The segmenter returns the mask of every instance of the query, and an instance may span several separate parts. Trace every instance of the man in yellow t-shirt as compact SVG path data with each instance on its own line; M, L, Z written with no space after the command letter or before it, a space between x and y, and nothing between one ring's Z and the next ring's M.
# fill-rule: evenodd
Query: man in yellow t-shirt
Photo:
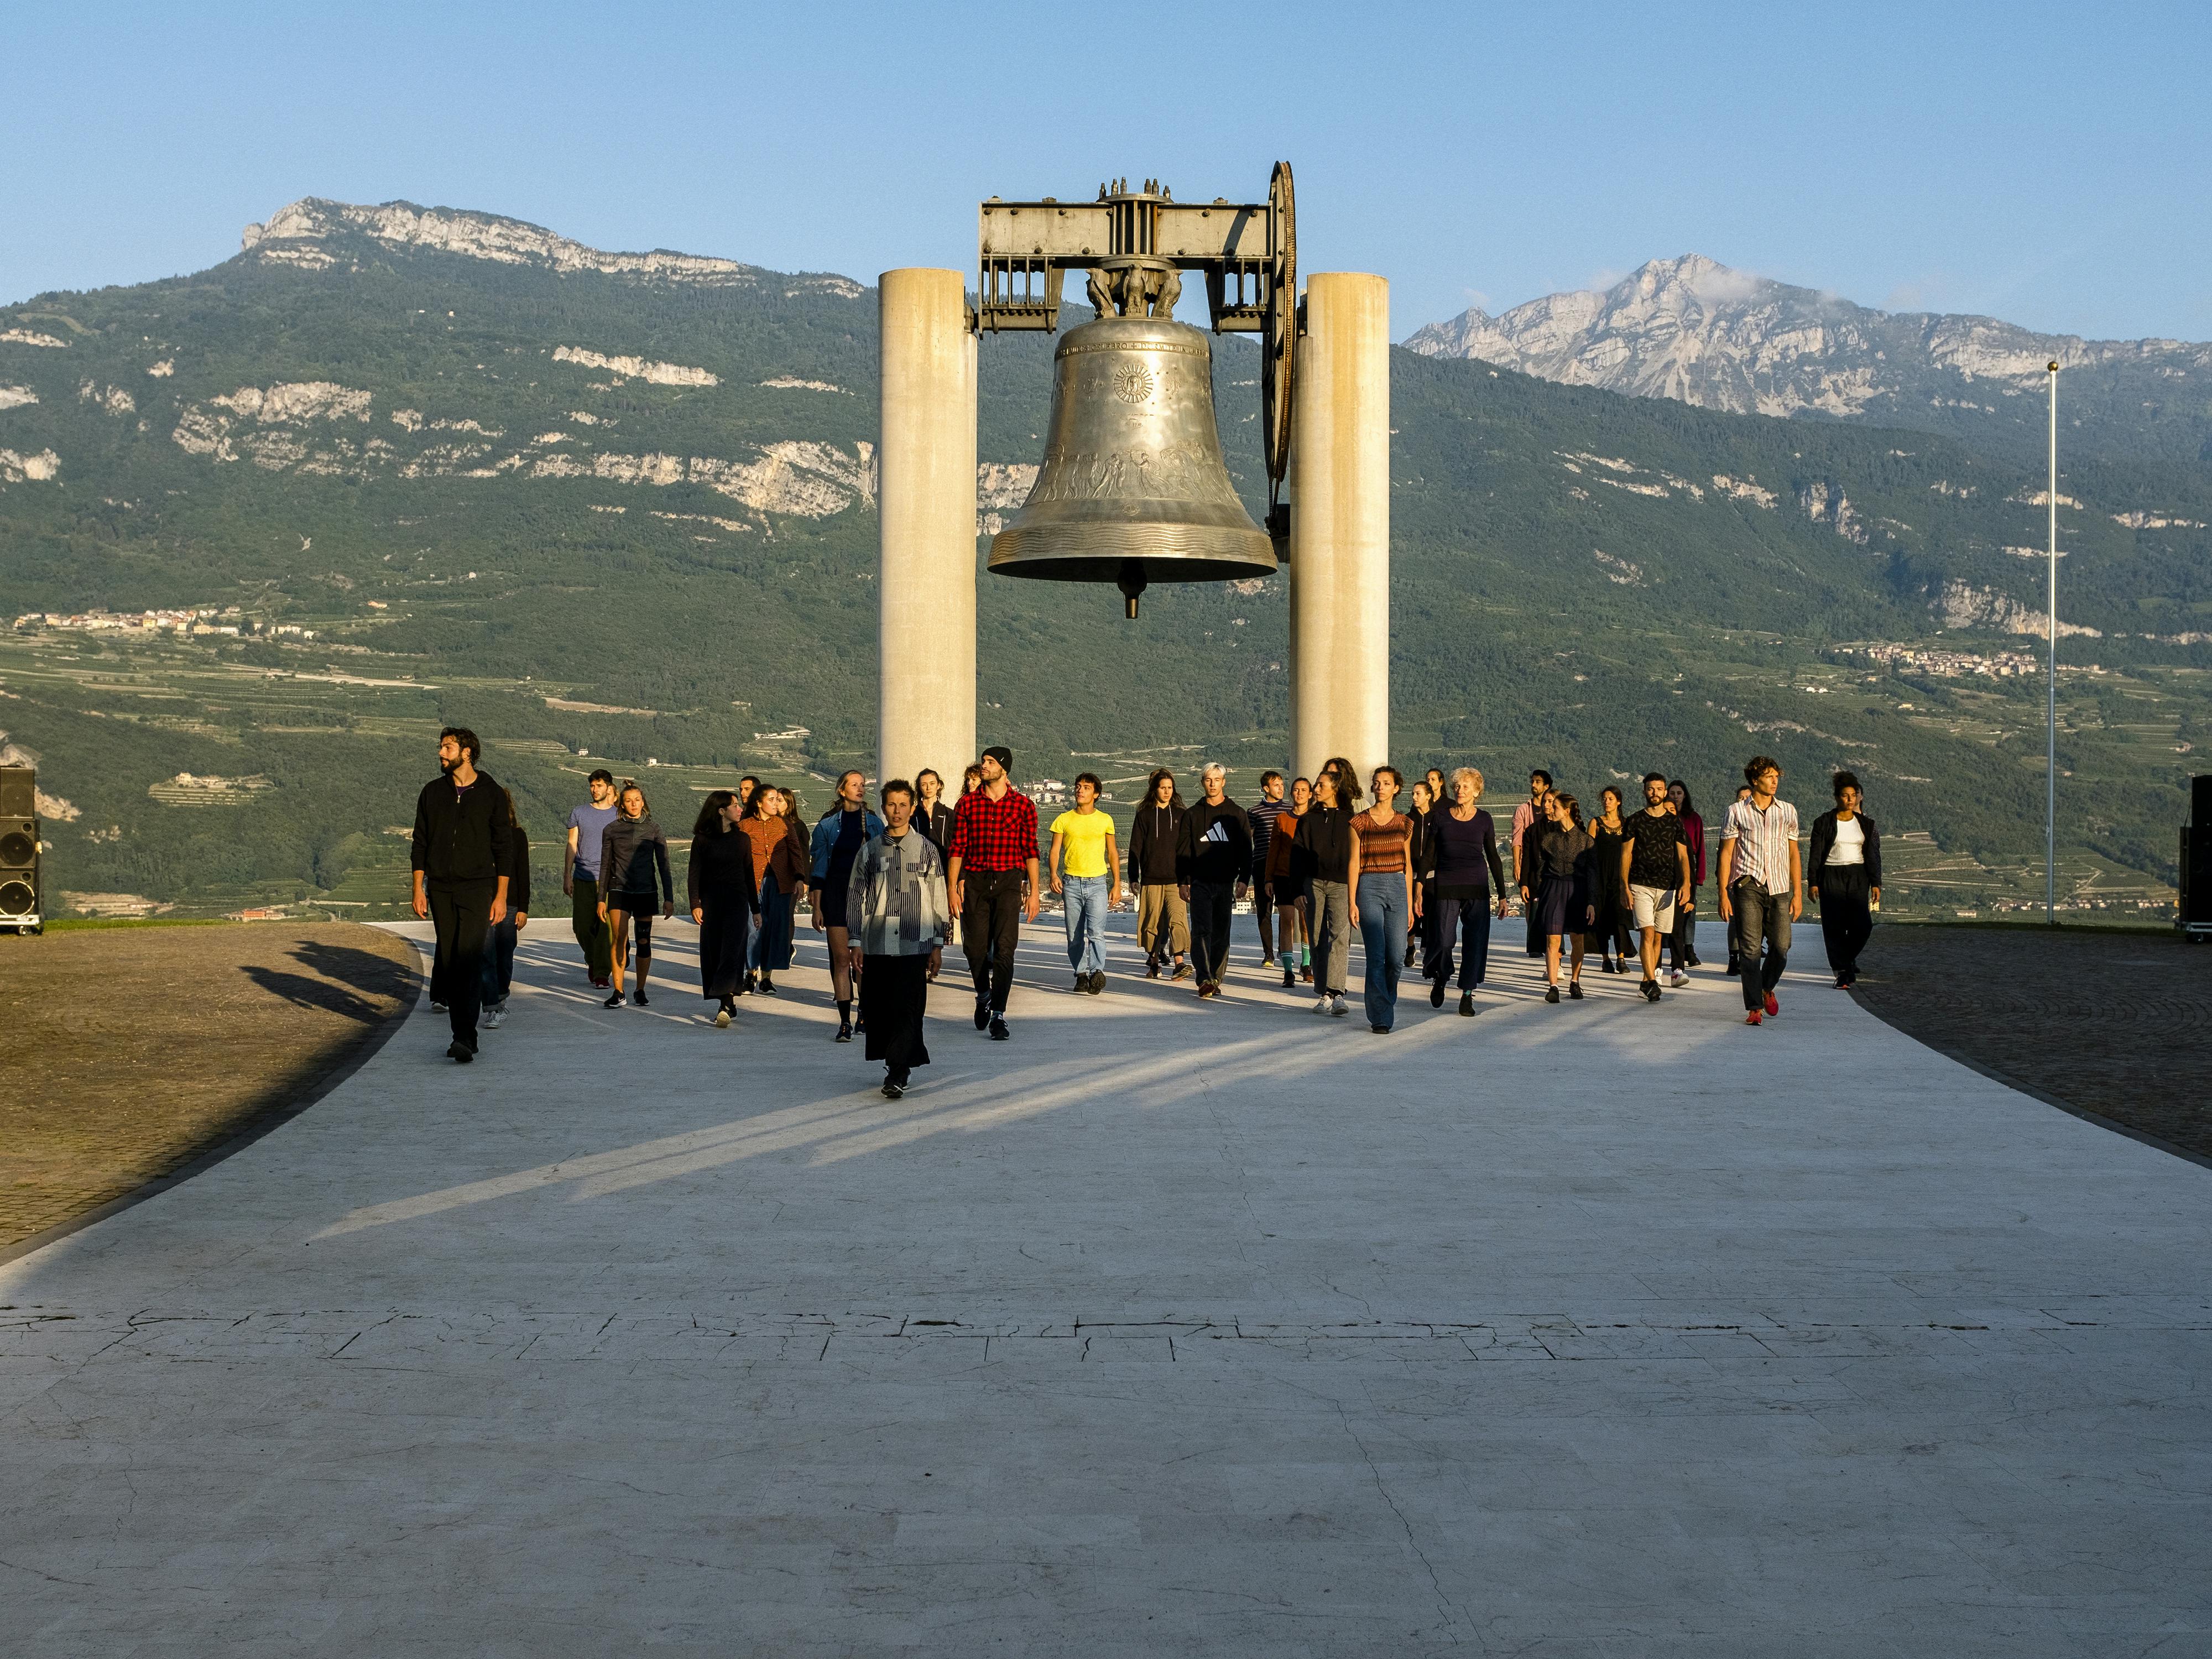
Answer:
M1097 807L1103 785L1096 775L1085 771L1076 779L1076 808L1060 814L1051 823L1050 879L1053 891L1063 896L1068 957L1075 975L1074 991L1096 994L1104 989L1104 921L1109 908L1118 908L1121 899L1121 874L1111 817Z

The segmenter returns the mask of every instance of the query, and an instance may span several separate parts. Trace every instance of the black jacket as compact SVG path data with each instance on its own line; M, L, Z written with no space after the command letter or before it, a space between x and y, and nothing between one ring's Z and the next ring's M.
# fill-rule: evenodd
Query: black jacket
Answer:
M512 869L512 837L504 790L487 774L477 772L475 784L458 793L450 775L441 775L425 785L419 794L412 840L411 866L430 882L491 882Z
M752 842L744 832L734 829L694 836L687 873L688 908L701 908L711 899L718 907L743 905L750 908L757 908L757 889L753 881Z
M510 915L518 912L526 915L532 911L530 875L530 844L516 815L511 796L504 791L506 811L513 821L508 823L509 854L503 872L510 878L507 902Z
M917 799L912 823L938 849L941 860L949 861L949 847L955 824L956 815L952 807L941 799L926 809Z
M1164 807L1150 798L1133 811L1127 860L1130 885L1171 885L1178 882L1176 851L1186 809L1178 799Z
M1838 823L1837 812L1832 810L1817 817L1812 828L1803 873L1808 885L1817 885L1826 867L1826 858L1834 843ZM1864 834L1863 860L1869 885L1879 888L1882 884L1879 836L1875 823L1862 811L1855 816Z
M1226 886L1249 880L1252 856L1252 834L1248 815L1240 805L1225 798L1218 806L1200 800L1186 809L1176 836L1176 877L1177 883Z
M618 815L603 832L600 886L603 902L614 896L659 895L672 905L674 892L667 842L660 827L649 815L634 820Z

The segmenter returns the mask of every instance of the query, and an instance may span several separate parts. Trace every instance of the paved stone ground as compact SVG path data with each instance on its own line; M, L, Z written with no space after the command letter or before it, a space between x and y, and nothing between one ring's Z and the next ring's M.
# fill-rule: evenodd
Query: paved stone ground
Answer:
M988 1043L948 995L923 1087L896 1104L831 1030L816 969L719 1034L672 986L648 1012L600 1010L561 940L528 943L516 1015L474 1067L452 1067L425 1013L313 1109L193 1180L0 1271L0 1595L13 1640L40 1655L599 1654L654 1644L714 1653L1175 1655L2047 1656L2212 1652L2211 1174L2014 1092L1913 1042L1810 977L1786 983L1783 1018L1753 1031L1716 975L1654 1010L1613 981L1584 1003L1544 1006L1516 956L1473 1021L1413 1005L1391 1037L1312 1016L1241 968L1224 1005L1120 976L1101 999L1065 995L1055 945L1026 945L1012 1043Z
M1919 1040L2033 1095L2107 1119L2203 1158L2212 1159L2212 1092L2206 1085L2212 1061L2212 949L2185 945L2176 934L1901 927L1880 929L1866 956L1856 994L1875 1014Z
M356 1060L415 997L416 951L387 932L352 924L222 926L72 930L0 939L0 1250L135 1190L296 1103Z

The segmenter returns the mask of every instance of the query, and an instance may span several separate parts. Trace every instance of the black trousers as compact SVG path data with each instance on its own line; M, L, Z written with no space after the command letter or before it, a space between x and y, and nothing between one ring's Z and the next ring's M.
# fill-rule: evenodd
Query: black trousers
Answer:
M1194 970L1200 983L1219 982L1226 966L1231 945L1235 887L1225 884L1192 883L1188 904L1190 933Z
M702 997L717 1000L736 996L743 981L751 909L746 895L740 891L719 893L709 890L702 894L702 918L698 946Z
M1425 897L1425 917L1428 933L1428 951L1425 963L1425 976L1442 981L1451 978L1455 940L1459 956L1458 987L1465 993L1482 985L1486 975L1491 918L1490 897L1486 892L1471 898Z
M1540 881L1531 875L1531 901L1524 906L1527 928L1526 954L1532 957L1541 959L1546 957L1545 934L1536 900L1540 893Z
M884 1062L888 1075L902 1081L911 1067L931 1064L923 1034L930 958L926 955L869 955L865 956L859 988L867 1059Z
M1874 923L1869 905L1870 885L1864 865L1827 866L1819 872L1822 934L1831 969L1840 977L1856 976L1859 957L1870 937Z
M477 881L433 881L427 884L426 894L437 942L430 988L433 1000L447 1004L453 1037L472 1049L477 1045L477 1026L482 1002L483 960L490 925L489 910L498 887L495 878Z
M1018 938L1024 871L1020 868L985 872L963 872L962 936L977 997L988 997L992 1012L1004 1013L1010 994Z
M1676 904L1674 926L1668 940L1672 965L1677 969L1686 969L1694 955L1695 909L1697 890L1693 885L1689 906Z

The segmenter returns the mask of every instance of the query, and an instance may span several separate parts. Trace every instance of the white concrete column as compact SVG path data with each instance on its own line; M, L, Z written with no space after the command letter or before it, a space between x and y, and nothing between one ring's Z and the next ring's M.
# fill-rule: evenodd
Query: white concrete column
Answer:
M879 278L880 343L878 780L905 776L932 766L945 778L947 798L957 796L962 769L976 755L976 341L967 327L963 272L904 268Z
M1310 776L1331 756L1345 755L1364 774L1389 757L1389 387L1388 281L1377 276L1329 272L1309 277L1305 299L1306 331L1299 342L1294 379L1291 477L1290 641L1291 745L1297 772Z

